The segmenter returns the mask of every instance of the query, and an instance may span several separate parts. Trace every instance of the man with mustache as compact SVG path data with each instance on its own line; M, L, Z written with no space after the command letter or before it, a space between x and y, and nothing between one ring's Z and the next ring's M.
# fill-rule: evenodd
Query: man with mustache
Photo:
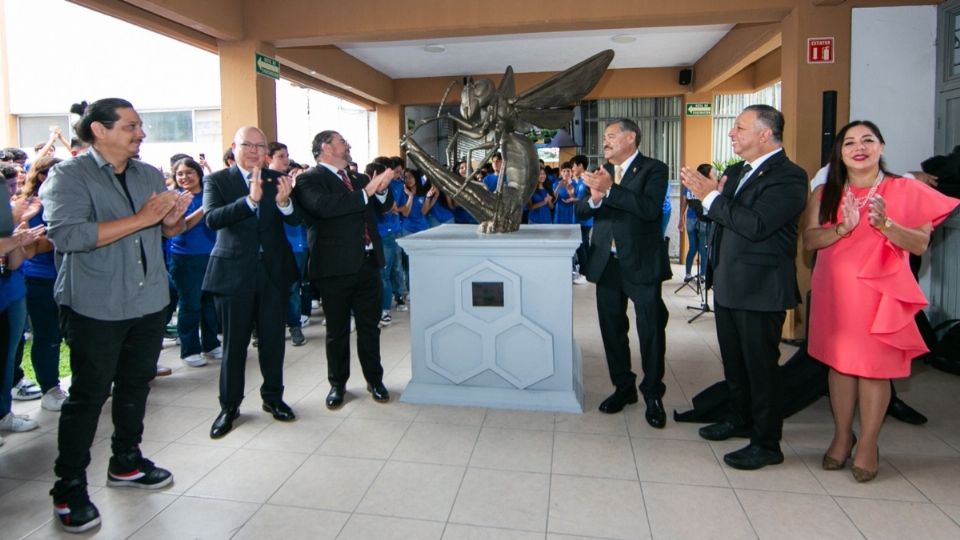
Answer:
M577 207L578 220L594 218L587 263L581 269L588 281L596 283L597 308L601 334L611 379L616 391L599 405L599 411L610 414L617 413L627 405L638 401L636 375L632 372L628 335L629 323L626 312L628 298L634 305L644 376L639 387L646 404L645 420L654 428L664 428L666 420L662 399L665 389L664 383L665 331L668 314L661 295L661 283L671 276L665 243L660 232L664 199L668 185L668 167L662 162L639 153L640 129L632 120L624 118L610 121L604 131L603 155L610 162L595 173L583 172L584 183L590 188L590 195L580 200Z
M93 146L88 153L56 165L40 189L48 235L61 259L53 293L60 308L60 322L70 353L72 376L71 393L61 407L58 435L58 454L54 471L58 478L52 490L55 516L64 531L78 533L100 525L100 514L88 498L86 472L102 406L112 393L113 434L106 486L158 489L172 483L172 474L144 457L140 451L146 402L163 338L163 308L170 302L167 277L161 245L161 234L170 238L186 229L183 215L193 196L167 190L160 171L134 158L145 136L140 117L128 101L111 97L90 104L75 127L78 137Z

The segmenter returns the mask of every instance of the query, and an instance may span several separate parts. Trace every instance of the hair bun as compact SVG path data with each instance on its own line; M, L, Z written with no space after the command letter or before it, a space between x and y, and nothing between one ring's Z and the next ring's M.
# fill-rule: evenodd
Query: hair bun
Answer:
M70 113L75 114L79 116L83 115L88 105L87 101L82 101L79 103L75 103L71 105L70 109Z

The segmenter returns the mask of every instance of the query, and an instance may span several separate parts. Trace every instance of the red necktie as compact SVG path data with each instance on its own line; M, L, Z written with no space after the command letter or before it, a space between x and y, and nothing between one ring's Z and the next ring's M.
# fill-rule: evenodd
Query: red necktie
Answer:
M338 174L341 180L348 190L352 192L355 190L352 183L347 175L344 170L338 170ZM367 227L365 216L364 217L364 247L371 245L372 241L369 234Z

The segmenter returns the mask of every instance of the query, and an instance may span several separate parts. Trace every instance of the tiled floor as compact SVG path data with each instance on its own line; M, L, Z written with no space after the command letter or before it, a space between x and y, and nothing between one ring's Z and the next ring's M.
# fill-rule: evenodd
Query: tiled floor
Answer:
M315 323L304 330L310 341L304 348L287 347L286 398L300 417L294 424L277 423L259 410L257 365L253 353L248 366L248 397L236 430L217 442L206 435L217 411L217 365L191 369L180 364L176 347L166 346L161 362L175 370L172 376L156 380L150 397L143 450L159 464L174 471L176 482L166 490L152 493L103 488L111 428L108 415L103 416L89 471L92 495L103 516L103 526L88 535L103 538L333 538L352 539L795 538L960 538L960 378L917 365L912 380L897 384L903 398L931 417L928 425L916 428L890 419L881 434L882 468L877 481L855 484L849 472L823 472L818 464L833 427L825 399L787 420L784 432L785 464L754 472L735 471L722 464L722 455L743 442L708 443L697 436L697 425L669 422L665 430L651 429L644 420L642 406L630 406L622 415L600 415L596 406L610 391L596 320L592 286L575 286L575 336L583 350L587 411L577 415L372 402L356 369L346 406L333 413L322 406L326 391L322 327ZM39 409L39 402L15 403L15 412L35 415L42 428L27 434L8 434L0 453L0 539L64 537L51 519L50 490L58 416ZM687 324L695 296L672 281L663 287L671 316L668 333L667 409L687 409L692 396L721 377L712 315ZM410 375L407 314L399 313L382 335L387 387L399 398Z

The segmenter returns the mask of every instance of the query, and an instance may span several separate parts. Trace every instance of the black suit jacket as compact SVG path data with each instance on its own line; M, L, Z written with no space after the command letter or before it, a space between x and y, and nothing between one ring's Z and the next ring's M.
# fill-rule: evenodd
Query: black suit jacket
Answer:
M586 267L581 266L581 270L589 281L596 283L602 274L611 254L611 240L615 240L618 259L623 269L623 280L629 284L642 285L657 285L671 276L666 244L661 234L664 201L668 187L668 168L663 162L639 154L623 173L620 184L614 184L598 209L589 206L589 195L578 202L576 210L578 219L594 218ZM613 177L613 165L607 164L608 173Z
M386 199L383 203L374 195L365 205L362 190L369 182L368 176L348 173L354 190L350 192L338 175L321 165L317 165L299 175L293 196L308 228L308 238L310 249L308 272L311 279L354 274L360 270L365 258L364 225L369 233L378 267L382 267L385 263L380 235L377 226L377 215L386 212L394 204L388 190Z
M204 218L207 226L217 232L217 239L211 254L203 284L203 290L218 294L228 295L255 286L257 258L262 245L264 265L271 281L282 290L288 290L299 277L296 262L283 228L283 223L297 224L301 221L296 210L289 216L284 216L276 206L277 179L281 174L270 170L262 169L263 193L259 206L259 217L247 204L246 197L249 193L248 185L237 165L205 176L203 195Z
M737 182L744 162L733 165L724 172L728 180L721 194L713 200L707 215L715 224L711 248L710 263L716 303L727 308L760 311L780 311L795 307L799 300L795 262L797 250L798 221L806 203L807 187L807 176L804 170L789 160L782 150L766 160L750 177L740 192L736 193Z

